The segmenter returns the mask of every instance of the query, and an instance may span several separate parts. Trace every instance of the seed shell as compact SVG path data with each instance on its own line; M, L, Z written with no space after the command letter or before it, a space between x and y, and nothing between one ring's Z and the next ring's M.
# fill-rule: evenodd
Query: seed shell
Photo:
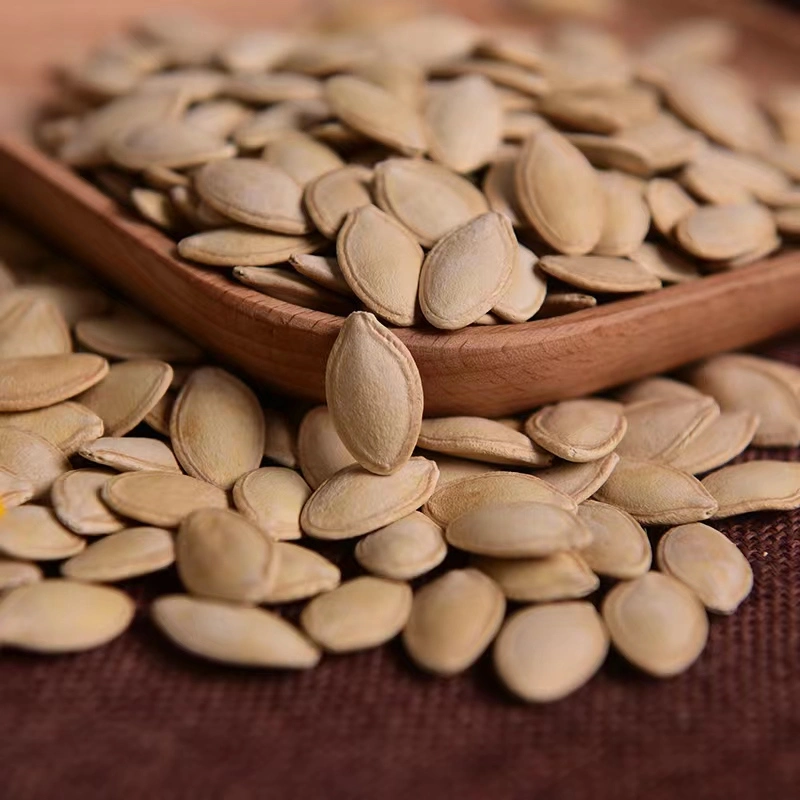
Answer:
M104 428L102 419L81 404L71 401L66 401L45 408L22 412L0 414L0 426L9 426L36 434L45 439L62 451L67 456L71 455L84 445L102 436Z
M102 535L116 532L124 528L126 524L105 505L101 498L100 492L105 484L113 475L110 471L95 469L79 469L63 473L53 484L51 491L51 500L54 511L60 522L76 534L85 535Z
M25 560L45 561L58 560L72 556L83 550L86 545L84 540L74 535L61 524L51 510L41 506L27 505L10 509L0 519L0 553L8 557Z
M262 602L268 604L276 604L287 603L308 598L335 589L341 582L341 573L337 566L312 550L286 542L276 542L275 547L278 569L271 587L264 596Z
M725 467L707 476L702 482L703 488L711 494L720 507L713 515L715 519L728 517L749 512L767 510L793 510L800 507L800 464L773 460L763 460L744 463Z
M282 467L265 467L241 476L233 486L233 501L237 510L271 538L278 540L296 539L301 537L300 521L300 512L313 491L299 474L293 470Z

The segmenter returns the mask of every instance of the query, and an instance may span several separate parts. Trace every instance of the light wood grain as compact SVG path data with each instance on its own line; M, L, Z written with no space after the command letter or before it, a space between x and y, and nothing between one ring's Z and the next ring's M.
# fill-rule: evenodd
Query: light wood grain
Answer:
M427 415L466 413L497 415L528 409L540 403L596 391L648 374L664 371L720 350L741 347L800 325L800 254L796 251L738 271L551 320L446 333L418 330L398 331L418 362L425 390ZM188 265L174 257L174 244L157 231L131 218L90 184L35 150L18 133L0 140L0 201L126 292L259 381L310 400L322 400L325 360L342 320L274 300L230 281L225 274ZM795 61L781 18L766 16L772 21L765 33L752 28L745 54L760 54L757 71L760 76L787 75ZM24 90L24 100L14 105L0 98L0 124L18 131L34 99L46 91L40 62L28 57L17 84ZM86 5L86 22L76 40L111 29L119 18L154 4L124 1L96 15ZM645 3L626 21L628 30L640 29L675 13L674 4ZM474 16L485 15L492 5L475 0L467 5ZM714 3L681 0L677 7L702 9ZM737 13L751 13L750 4L733 2L730 7ZM32 6L54 6L51 0L37 0ZM264 20L264 4L256 18Z

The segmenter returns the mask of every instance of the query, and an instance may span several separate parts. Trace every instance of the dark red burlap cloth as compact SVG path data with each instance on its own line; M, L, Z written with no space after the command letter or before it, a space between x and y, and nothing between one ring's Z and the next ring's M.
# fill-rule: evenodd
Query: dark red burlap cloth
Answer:
M712 619L710 642L698 663L685 675L663 682L640 676L614 655L593 682L563 702L547 706L525 706L509 698L497 685L486 657L466 675L450 680L429 679L410 667L398 643L376 651L325 660L317 670L302 674L270 674L217 667L187 657L159 637L147 620L146 602L154 594L178 588L174 574L132 582L128 587L141 606L131 631L107 648L85 654L51 659L7 652L0 654L0 796L1 800L89 798L220 798L368 800L444 798L590 800L691 800L751 798L778 800L800 797L800 513L758 513L718 524L742 549L755 570L754 592L734 617ZM800 364L800 335L764 349L770 354ZM799 459L800 453L773 452L771 457ZM765 457L764 450L745 457Z

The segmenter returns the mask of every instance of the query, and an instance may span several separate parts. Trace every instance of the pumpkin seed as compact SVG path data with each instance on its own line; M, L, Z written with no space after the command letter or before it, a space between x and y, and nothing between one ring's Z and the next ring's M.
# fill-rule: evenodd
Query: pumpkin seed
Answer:
M502 139L507 142L516 141L522 142L532 136L549 127L547 120L539 114L531 111L506 111L503 116ZM502 106L502 97L500 101Z
M437 485L437 489L442 487L446 484L464 477L469 477L494 471L494 465L444 455L437 453L422 452L421 454L435 462L440 469L440 476Z
M423 587L415 593L409 618L403 633L403 643L411 659L421 668L438 675L451 676L468 669L488 647L501 627L505 610L505 599L501 590L490 578L476 569L451 570Z
M370 314L357 312L348 317L337 338L328 360L326 375L326 393L333 422L342 441L362 467L381 476L395 472L406 464L417 442L423 411L423 395L420 377L412 357L401 341Z
M28 505L9 509L0 520L0 553L11 558L40 561L59 560L77 554L86 547L85 541L62 526L51 510L40 506Z
M651 214L653 223L657 230L665 237L671 236L677 224L683 219L697 209L697 204L683 189L678 183L671 179L658 177L649 181L645 191L645 195Z
M789 237L795 237L800 236L800 208L785 208L776 210L774 214L775 223L780 234Z
M597 304L597 299L590 295L575 292L553 291L549 291L537 317L539 319L549 318L575 312L589 308L594 308Z
M41 581L43 578L43 574L40 568L33 563L0 558L0 596L9 591L25 585Z
M755 461L724 467L703 479L702 486L714 497L719 507L712 517L718 519L754 511L769 510L792 510L800 507L800 464L778 461Z
M299 519L302 508L312 491L301 476L292 470L281 467L265 467L243 475L238 479L233 488L233 501L238 511L272 538L280 540L300 538L301 534Z
M653 291L661 288L661 281L649 271L638 263L628 259L602 256L546 256L539 261L541 269L549 275L585 291L605 293L632 293Z
M10 473L32 487L34 499L45 495L59 475L69 470L70 466L64 454L45 439L33 433L11 427L0 427L0 468Z
M301 527L308 535L324 539L341 539L352 538L381 528L404 517L424 504L433 493L438 479L438 469L433 461L416 457L411 459L392 475L375 475L356 465L341 470L322 484L305 504L301 516Z
M153 407L144 418L144 422L152 428L158 433L164 436L169 436L169 426L173 407L175 399L175 393L168 391Z
M228 99L220 99L206 101L191 108L184 116L184 122L211 135L226 139L237 129L250 119L252 114L251 110L237 101Z
M638 248L629 254L631 260L642 266L658 279L665 283L682 283L699 279L701 275L696 265L685 259L680 254L666 246L647 242L643 242Z
M315 552L304 547L284 542L277 542L274 546L278 565L277 574L270 589L263 598L262 603L273 604L288 603L307 598L335 589L340 583L341 577L340 570L334 564Z
M607 594L602 607L602 614L615 648L632 664L656 677L667 678L678 674L689 668L699 656L706 644L708 633L708 620L702 604L694 593L679 581L667 575L652 571L634 580L618 584Z
M48 579L14 589L0 601L0 643L6 646L42 653L52 654L83 651L104 645L124 632L132 620L135 608L131 599L121 591L108 587L96 586L59 579Z
M187 101L192 103L205 101L216 96L223 90L225 82L225 75L218 70L199 67L194 67L149 75L137 87L138 91L147 92L179 91L186 97Z
M494 649L494 664L500 678L511 692L529 702L551 702L561 699L579 689L599 670L605 660L609 645L609 637L601 618L593 606L585 601L543 605L521 610L509 618L498 636Z
M183 226L184 220L169 195L159 191L137 187L130 192L130 202L142 218L161 229L170 232L179 231Z
M262 155L267 162L284 171L301 187L327 173L344 167L344 162L331 148L303 133L292 131L283 134L267 144Z
M27 480L21 479L8 469L0 468L0 508L6 509L26 504L33 497L35 490L33 484Z
M61 568L62 575L74 580L92 583L112 583L152 573L170 566L175 560L172 535L167 531L157 528L142 527L123 530L95 542L82 552L66 561Z
M8 359L72 353L72 342L67 324L58 308L48 300L31 297L19 296L15 291L0 297L0 359Z
M323 174L306 185L304 195L306 208L317 229L329 239L335 239L348 214L353 211L372 202L369 185L372 179L372 171L358 165L349 165Z
M339 316L345 316L353 310L353 304L340 296L326 290L294 273L283 268L267 267L234 267L233 276L243 283L277 300Z
M650 569L652 558L651 546L646 532L632 516L620 508L589 499L578 507L578 515L593 535L593 541L581 551L581 556L592 570L601 575L618 579L631 579L643 575Z
M109 479L102 489L101 497L116 513L147 525L169 528L177 527L183 519L194 511L208 508L227 509L228 503L225 493L217 487L191 477L169 472L141 471L120 474Z
M593 167L617 170L631 175L645 178L657 171L652 152L643 142L627 139L624 134L612 136L603 136L595 134L574 133L566 134L567 141L581 153ZM687 156L687 161L692 156Z
M243 227L230 227L216 230L205 231L186 237L178 242L178 252L183 258L210 266L233 267L238 265L251 266L263 266L285 262L290 256L300 253L311 253L318 249L320 242L315 236L292 236L255 230Z
M636 86L629 86L596 91L562 91L554 92L541 98L539 107L542 114L567 128L600 134L614 134L634 124L649 120L658 113L658 99L654 92L646 87Z
M519 153L518 148L503 148L485 173L483 184L483 192L491 210L504 215L515 228L523 227L525 216L519 204L517 197L515 183L515 175Z
M613 256L630 256L643 242L649 230L651 218L649 209L643 197L642 188L637 179L619 172L599 172L598 177L605 199L604 221L600 238L593 250L596 255Z
M563 459L574 462L594 461L613 452L625 435L627 424L621 404L599 399L586 399L566 401L544 408L532 415L526 423L525 429L528 436L541 447Z
M738 548L725 536L709 526L701 523L673 527L660 539L657 551L657 559L660 570L685 584L697 595L709 611L721 614L732 614L751 591L753 580L752 569Z
M244 150L255 150L263 147L271 141L281 136L287 131L292 131L329 118L332 113L327 103L320 99L300 101L289 101L276 104L256 113L234 131L233 138L236 144Z
M36 434L47 440L68 456L74 453L84 445L102 436L103 432L103 421L90 410L76 402L67 401L45 408L14 413L0 414L0 427L9 426Z
M236 75L228 79L225 85L225 93L232 98L255 105L266 105L284 101L309 100L321 98L322 88L319 81L305 75L283 72L281 73L252 73Z
M243 607L182 595L171 595L158 598L152 605L153 619L162 632L177 645L195 655L218 662L240 666L291 669L307 669L317 665L322 655L317 647L289 623L276 614L260 609Z
M296 36L288 31L255 30L242 33L234 37L221 47L217 54L217 59L229 71L235 73L256 73L265 72L277 66L288 56L297 42Z
M617 394L618 399L626 405L631 405L653 400L702 400L707 396L690 385L681 381L662 376L656 376L637 381L629 385Z
M487 59L472 58L467 60L441 66L437 70L437 74L444 76L483 76L497 86L513 89L523 94L535 97L539 97L548 93L551 88L551 84L545 76L520 67L514 64L494 61Z
M339 436L327 406L318 406L307 413L302 420L298 434L298 460L303 477L312 489L316 489L340 470L357 463Z
M106 466L121 472L128 471L148 470L180 472L180 468L170 448L160 440L147 438L124 438L102 437L80 448L79 453L82 457L101 465Z
M541 307L545 300L547 287L546 278L542 272L537 268L538 259L534 253L522 245L518 245L517 254L512 271L511 281L503 294L499 299L492 310L500 318L509 322L524 322L534 316Z
M125 526L124 522L109 509L101 499L100 491L113 474L109 471L96 469L80 469L67 472L59 477L52 485L51 498L54 511L60 522L75 533L83 536L108 534L122 530Z
M354 297L353 291L348 284L335 257L331 257L303 254L290 256L289 263L300 275L325 289L335 292L346 297Z
M438 525L420 512L414 511L409 515L386 526L370 534L358 542L355 549L356 560L367 571L377 576L394 580L410 580L431 571L443 561L447 553L447 549L442 530Z
M297 455L297 433L295 425L281 412L275 409L265 408L263 410L265 421L265 436L264 457L282 466L294 469L298 468Z
M376 647L394 638L404 627L411 611L412 591L407 584L364 575L347 582L330 591L315 597L304 609L300 618L301 625L310 638L329 652L344 653Z
M579 504L593 496L608 479L618 464L620 458L614 452L597 460L583 463L563 462L547 469L538 472L536 476L572 499Z

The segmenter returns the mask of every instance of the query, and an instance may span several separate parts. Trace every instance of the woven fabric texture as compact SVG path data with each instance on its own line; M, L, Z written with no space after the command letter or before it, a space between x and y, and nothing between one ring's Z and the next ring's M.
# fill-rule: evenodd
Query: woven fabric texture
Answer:
M497 685L487 656L465 675L447 680L429 679L411 667L397 642L373 652L326 658L318 669L304 674L272 674L219 667L192 659L161 639L146 617L149 598L179 588L172 572L127 584L140 607L132 630L105 649L53 659L9 652L0 653L0 797L6 800L93 798L174 798L374 800L450 798L485 800L739 800L788 800L800 796L800 512L752 514L716 524L744 551L755 572L754 592L733 618L712 618L710 641L699 662L682 676L661 682L638 674L614 654L593 682L559 704L528 707L513 700ZM800 365L800 334L764 349L765 353ZM800 459L800 451L749 451L743 458Z

